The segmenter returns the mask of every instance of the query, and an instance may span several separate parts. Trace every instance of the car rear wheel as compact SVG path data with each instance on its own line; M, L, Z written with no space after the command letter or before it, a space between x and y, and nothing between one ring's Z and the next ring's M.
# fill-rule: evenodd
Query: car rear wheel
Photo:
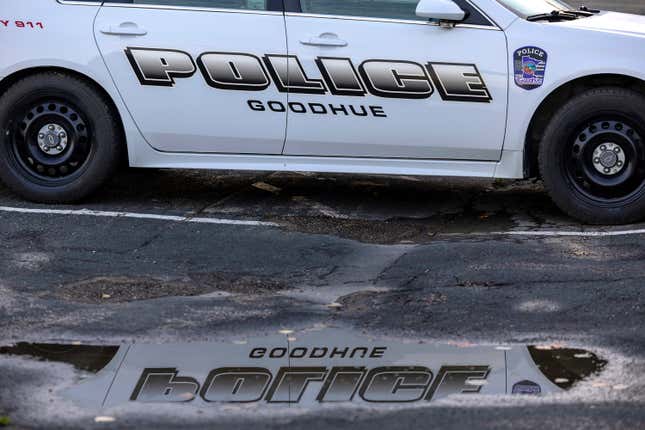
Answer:
M118 165L122 144L116 115L107 102L93 87L81 79L55 72L49 72L29 76L17 82L0 99L0 128L3 138L0 148L0 178L15 192L27 199L38 202L55 203L73 202L84 198L107 180Z
M638 92L614 87L606 87L588 90L572 99L558 110L545 131L540 147L539 160L540 168L545 185L554 201L562 210L581 221L593 224L623 224L638 221L645 218L645 97Z

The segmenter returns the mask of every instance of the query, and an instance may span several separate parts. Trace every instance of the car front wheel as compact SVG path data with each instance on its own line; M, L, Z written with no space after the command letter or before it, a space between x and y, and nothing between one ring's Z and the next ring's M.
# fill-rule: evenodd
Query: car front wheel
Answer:
M623 224L642 220L645 216L645 96L635 91L613 87L602 87L588 90L572 99L557 111L544 133L540 148L539 159L540 169L546 187L554 201L563 211L584 222L592 224Z

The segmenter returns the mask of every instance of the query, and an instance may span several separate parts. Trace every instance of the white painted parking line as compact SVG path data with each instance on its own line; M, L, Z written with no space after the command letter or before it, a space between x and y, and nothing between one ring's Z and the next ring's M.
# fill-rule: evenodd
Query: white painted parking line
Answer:
M620 236L641 235L645 234L645 229L637 229L633 230L600 231L581 231L583 232L570 231L511 231L495 233L492 234L515 236L531 236L554 237L611 237Z
M0 206L0 212L11 212L15 213L57 215L84 216L139 219L191 223L250 226L271 227L281 227L278 223L251 220L239 220L215 218L180 216L144 213L93 210L85 209L74 210L58 209L47 209ZM609 237L639 235L645 235L645 229L634 229L630 230L588 231L525 230L517 230L480 233L456 233L440 234L440 236L510 236L543 237Z
M479 237L510 236L539 237L596 237L600 238L605 237L630 236L635 235L645 235L645 229L636 229L634 230L595 231L574 231L530 230L519 230L503 231L479 233L451 233L441 234L441 236L452 236L456 237L473 236Z
M80 216L125 218L168 221L175 222L228 225L253 226L276 227L280 225L275 223L250 220L238 220L214 218L204 218L141 213L110 211L102 211L85 209L73 210L27 208L0 206L0 212L6 212L32 214L63 215Z

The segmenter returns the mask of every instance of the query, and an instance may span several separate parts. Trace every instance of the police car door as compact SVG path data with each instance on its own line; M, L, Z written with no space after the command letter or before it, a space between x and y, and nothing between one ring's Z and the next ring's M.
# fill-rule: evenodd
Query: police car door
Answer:
M415 16L417 0L292 0L286 15L288 50L290 57L289 118L285 154L362 157L482 160L500 160L505 130L507 83L507 51L504 33L482 13L465 0L456 1L468 14L467 20L451 29Z
M265 53L287 54L282 0L118 0L104 3L95 21L95 34L99 48L124 101L146 140L156 149L173 152L200 152L280 154L283 149L286 130L286 112L273 112L269 115L257 115L248 107L247 100L261 92L276 100L286 102L286 95L277 91L266 71L262 58Z

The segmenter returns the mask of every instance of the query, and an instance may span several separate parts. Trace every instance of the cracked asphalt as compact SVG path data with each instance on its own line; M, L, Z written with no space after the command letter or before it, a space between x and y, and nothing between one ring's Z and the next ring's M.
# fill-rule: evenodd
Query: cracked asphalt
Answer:
M0 212L0 322L1 344L45 342L105 345L218 341L324 327L344 328L372 336L472 344L558 343L601 351L616 370L604 374L601 385L626 387L618 392L583 383L577 395L545 405L542 401L507 405L509 399L474 404L395 409L328 409L293 413L212 415L214 411L167 410L159 415L143 408L106 411L122 426L201 427L216 419L232 429L250 426L309 428L346 427L367 428L378 424L411 427L432 419L442 428L500 428L567 427L636 428L644 424L645 382L641 376L645 367L643 234L599 237L508 236L503 232L589 231L561 214L549 201L539 183L351 176L131 170L122 173L100 193L80 206L58 208L271 221L278 226L218 225L131 218ZM70 369L24 358L0 360L0 405L20 428L84 428L105 426L60 398L59 390L79 379ZM25 203L3 189L0 206L48 208ZM644 224L619 228L637 231Z
M96 413L82 410L62 398L61 392L85 377L71 366L18 357L0 356L0 417L8 416L14 428L202 428L216 424L223 428L407 428L432 425L437 428L583 428L632 429L645 427L645 234L605 235L609 232L645 229L645 224L619 227L583 227L554 208L540 183L408 177L145 170L124 171L90 200L57 209L127 212L173 216L271 222L276 226L226 225L146 219L0 211L0 347L23 342L106 345L225 341L246 337L272 336L280 331L342 328L365 336L473 345L563 344L597 351L610 363L600 376L578 386L572 393L539 399L497 397L467 402L449 402L427 407L343 407L279 412L177 408L125 407L100 412L116 419L114 423L95 422ZM0 207L52 209L24 202L0 185ZM639 1L615 1L608 7L645 14L645 4ZM607 7L608 2L588 1L589 6Z

